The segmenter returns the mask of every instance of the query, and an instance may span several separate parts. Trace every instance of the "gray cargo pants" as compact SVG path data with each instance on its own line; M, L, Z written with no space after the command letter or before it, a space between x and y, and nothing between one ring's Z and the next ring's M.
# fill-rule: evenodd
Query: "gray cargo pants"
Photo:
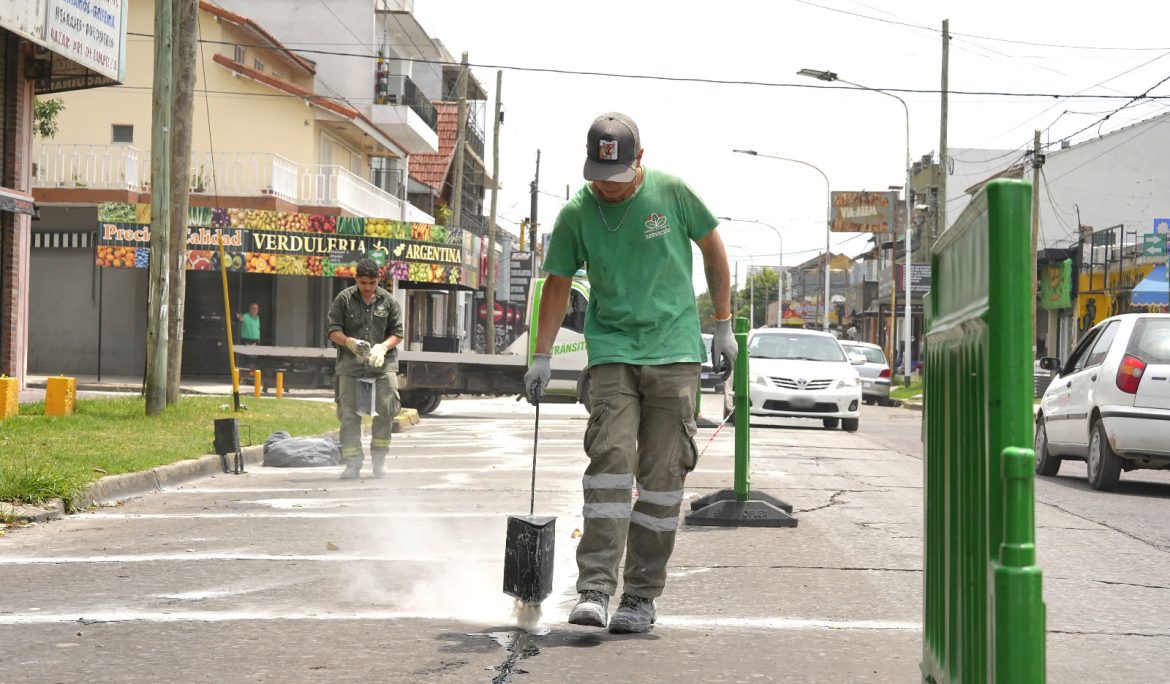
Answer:
M358 378L342 375L338 379L337 414L340 424L341 457L343 464L355 463L360 466L364 458L361 440L361 417L357 412ZM378 378L376 385L375 408L378 415L373 418L371 442L370 446L371 460L375 463L383 462L389 450L394 418L399 414L400 402L397 387L397 374L393 372Z
M699 455L694 440L695 431L694 410L700 371L699 363L683 363L658 366L611 364L595 365L590 372L591 412L583 443L590 460L584 476L584 531L576 553L579 572L576 590L597 589L611 596L616 593L618 567L625 551L623 592L650 600L661 595L665 583L667 562L672 554L686 475L694 469ZM636 480L639 496L631 510L631 489Z

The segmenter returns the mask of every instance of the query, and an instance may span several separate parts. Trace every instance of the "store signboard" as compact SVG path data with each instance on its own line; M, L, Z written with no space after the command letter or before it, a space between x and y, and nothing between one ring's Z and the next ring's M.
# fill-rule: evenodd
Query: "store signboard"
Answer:
M1072 308L1071 295L1071 271L1072 263L1071 259L1066 259L1058 263L1044 265L1042 273L1040 303L1042 308L1048 310Z
M911 274L911 291L912 297L920 296L929 292L931 287L932 277L930 264L911 264L910 266ZM905 266L900 264L894 268L895 286L899 294L904 293L904 274ZM886 293L888 297L888 287Z
M0 0L0 26L13 32L75 63L101 75L119 82L124 81L127 0L30 0L26 1Z
M835 191L831 193L832 217L832 232L856 232L885 233L890 232L894 223L894 209L897 204L897 194L892 192Z
M383 267L385 277L394 280L479 287L479 272L468 263L477 260L466 253L478 242L472 235L445 226L356 217L341 217L249 209L214 209L193 206L188 213L187 240L187 268L191 270L219 270L219 243L223 243L228 270L271 274L353 278L356 261L367 256ZM97 240L97 264L104 267L145 268L149 266L150 206L115 203L100 204Z

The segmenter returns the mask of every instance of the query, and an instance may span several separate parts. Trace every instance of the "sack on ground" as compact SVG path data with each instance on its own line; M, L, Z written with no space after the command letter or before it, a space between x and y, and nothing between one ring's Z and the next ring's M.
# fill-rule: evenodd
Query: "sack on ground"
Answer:
M288 432L278 431L270 435L264 444L264 454L263 465L270 467L320 467L340 464L340 445L332 439L311 437L292 437Z

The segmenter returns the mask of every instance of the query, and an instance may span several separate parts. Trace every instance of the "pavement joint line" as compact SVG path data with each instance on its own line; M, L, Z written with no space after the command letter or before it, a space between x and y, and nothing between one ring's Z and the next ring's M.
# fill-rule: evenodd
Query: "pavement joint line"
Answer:
M1057 504L1046 501L1041 501L1038 497L1035 503L1041 503L1056 509L1064 513L1108 529L1114 532L1164 553L1170 553L1170 549L1164 548L1153 542L1144 539L1126 531L1101 521L1094 520L1085 516L1071 511Z

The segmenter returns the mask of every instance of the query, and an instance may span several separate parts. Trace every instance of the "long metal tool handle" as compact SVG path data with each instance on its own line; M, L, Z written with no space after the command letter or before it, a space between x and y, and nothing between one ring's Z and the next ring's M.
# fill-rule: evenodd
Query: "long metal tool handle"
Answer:
M534 514L535 486L537 458L537 449L539 430L539 424L540 404L538 399L536 405L536 413L534 429L534 436L533 459L531 482L530 516Z

